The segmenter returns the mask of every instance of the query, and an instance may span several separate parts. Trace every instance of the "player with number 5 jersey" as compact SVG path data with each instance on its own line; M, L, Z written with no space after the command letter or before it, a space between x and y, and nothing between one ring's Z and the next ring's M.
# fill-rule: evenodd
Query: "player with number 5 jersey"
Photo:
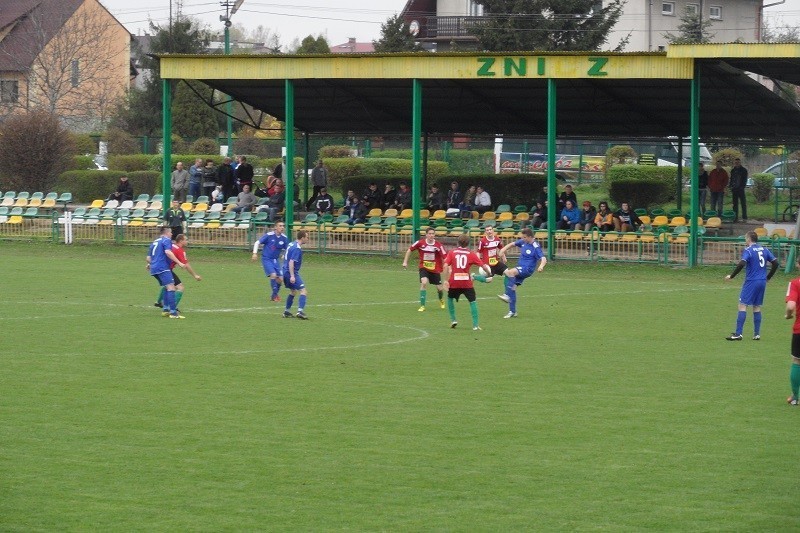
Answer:
M402 264L403 268L407 268L409 259L411 254L416 249L419 255L420 299L420 306L418 310L421 312L425 311L427 291L429 283L437 286L440 307L444 310L443 289L441 275L443 268L443 262L446 252L444 247L435 237L435 232L434 228L429 227L426 231L424 238L417 241L409 247L406 253Z
M743 327L746 320L747 307L752 305L754 328L753 340L760 340L761 312L767 281L772 278L779 266L777 260L769 249L762 246L758 243L758 236L755 232L751 231L746 234L745 240L746 246L733 272L725 277L725 281L731 280L744 268L746 272L745 279L739 296L738 311L735 331L725 339L732 341L739 341L743 339ZM767 262L771 265L769 272L767 272Z

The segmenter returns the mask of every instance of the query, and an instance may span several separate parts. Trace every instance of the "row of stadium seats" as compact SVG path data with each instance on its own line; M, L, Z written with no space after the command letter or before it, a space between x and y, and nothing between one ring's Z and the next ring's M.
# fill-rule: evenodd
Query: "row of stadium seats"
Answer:
M134 226L156 226L162 223L162 211L158 209L130 209L126 208L116 209L87 208L79 207L69 214L73 224L94 224L109 225L118 224ZM251 221L257 224L267 224L268 213L264 212L259 213L254 216L251 212L236 213L232 212L225 214L218 212L198 212L190 217L187 222L188 226L193 228L206 227L248 227ZM63 223L66 218L62 217L58 221Z
M58 193L52 192L45 194L41 192L33 192L35 193L24 192L6 191L0 200L0 207L18 207L23 208L27 207L42 208L55 208L61 203L65 208L67 204L72 201L72 197L71 193L62 193L59 197Z
M38 207L30 207L26 208L20 207L14 207L0 206L0 223L21 224L25 218L34 218L38 217L42 214Z

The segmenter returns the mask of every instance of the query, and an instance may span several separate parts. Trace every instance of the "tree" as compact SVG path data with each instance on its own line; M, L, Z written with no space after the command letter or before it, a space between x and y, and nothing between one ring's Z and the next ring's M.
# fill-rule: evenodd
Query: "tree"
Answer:
M793 43L800 42L800 27L781 25L783 20L779 20L775 27L765 23L762 29L762 41L769 43ZM774 79L774 91L782 98L793 103L800 101L800 97L797 86Z
M387 19L385 23L381 25L381 37L378 41L373 41L374 48L376 52L414 52L423 51L423 48L415 41L415 37L410 32L408 26L399 14L395 14Z
M700 13L693 13L686 9L681 18L681 23L678 27L679 34L674 34L670 32L663 33L663 37L671 44L686 44L709 43L715 34L708 32L713 21L703 19Z
M27 99L20 101L20 105L29 108L43 108L56 115L73 130L86 132L102 128L109 120L114 108L124 96L125 87L117 74L121 64L127 65L127 39L119 39L119 25L102 11L82 7L77 10L59 8L52 11L37 8L28 13L29 32L23 42L26 50L5 51L17 71L25 73ZM59 30L53 31L54 21L64 20ZM27 62L33 56L32 64Z
M330 53L330 48L326 39L321 34L316 38L310 35L302 40L300 45L295 52L299 54L326 54Z
M0 126L0 170L2 168L4 188L22 190L50 190L59 174L68 167L75 149L72 143L72 137L56 115L43 107L24 113L18 113L11 116Z
M212 98L213 90L204 84L188 80L184 83L179 83L176 88L172 108L172 132L188 139L196 139L202 137L216 138L222 128L220 122L223 116L206 103Z
M607 36L619 18L623 8L624 0L612 0L604 7L595 0L480 0L480 4L484 7L485 16L470 29L470 33L478 38L480 48L487 51L531 50L554 51L572 51L599 50L606 42ZM625 43L619 43L618 50Z

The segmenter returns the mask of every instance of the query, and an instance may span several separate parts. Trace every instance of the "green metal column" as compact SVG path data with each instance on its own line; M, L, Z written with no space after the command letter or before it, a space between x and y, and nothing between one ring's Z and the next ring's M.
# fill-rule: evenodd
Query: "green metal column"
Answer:
M233 156L232 143L232 103L229 95L225 96L229 99L226 103L227 141L227 156ZM230 55L230 43L229 26L230 22L229 21L225 23L224 34L224 51L225 55Z
M693 267L697 265L698 227L699 190L698 175L699 165L699 131L700 97L700 72L697 63L695 63L691 82L690 121L691 153L691 171L690 226L690 232L688 256L688 266Z
M164 79L162 82L162 126L163 150L162 173L162 191L164 199L163 204L163 211L165 217L171 206L171 153L172 149L171 138L172 121L171 112L171 81Z
M422 165L421 170L421 187L419 191L419 195L422 199L426 199L429 185L427 181L428 171L429 138L428 133L426 132L423 139L423 149L421 161ZM423 201L422 205L426 205Z
M304 151L304 163L303 186L304 190L303 199L303 205L307 204L309 199L308 196L309 195L308 191L309 185L308 176L308 172L309 168L314 167L316 163L311 163L309 158L310 156L309 135L306 131L304 134L304 140L305 144Z
M678 159L676 182L676 208L679 210L683 210L682 203L682 198L683 188L682 184L683 170L683 137L679 136L677 141Z
M295 187L294 178L294 94L293 81L288 79L285 82L285 136L286 158L285 175L283 176L286 188L285 213L285 219L287 231L291 232L293 224L294 214L294 189Z
M557 88L555 79L549 77L548 82L547 132L547 176L548 198L548 218L547 259L552 260L554 256L555 241L554 237L554 233L557 217L557 200L556 194L557 190L556 171L556 112Z
M412 88L412 185L412 204L413 216L412 220L413 236L413 240L419 239L420 232L420 206L421 160L421 152L422 110L422 86L420 80L414 78Z

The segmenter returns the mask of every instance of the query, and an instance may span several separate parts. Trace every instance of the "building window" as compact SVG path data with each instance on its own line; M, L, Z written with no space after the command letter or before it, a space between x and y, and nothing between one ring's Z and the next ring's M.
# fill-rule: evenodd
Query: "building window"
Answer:
M79 76L79 62L77 59L73 59L71 65L71 83L72 87L78 87L80 79Z
M19 96L19 88L18 81L6 80L0 80L0 103L14 103L18 102Z
M692 16L696 16L699 12L699 5L697 4L687 4L686 7L686 14Z
M483 16L484 13L483 6L476 1L478 0L468 0L468 4L467 8L468 12L468 16Z
M709 18L713 20L721 20L722 18L722 7L720 6L710 6L709 13Z
M662 2L662 14L665 15L670 16L674 16L675 14L675 2Z

